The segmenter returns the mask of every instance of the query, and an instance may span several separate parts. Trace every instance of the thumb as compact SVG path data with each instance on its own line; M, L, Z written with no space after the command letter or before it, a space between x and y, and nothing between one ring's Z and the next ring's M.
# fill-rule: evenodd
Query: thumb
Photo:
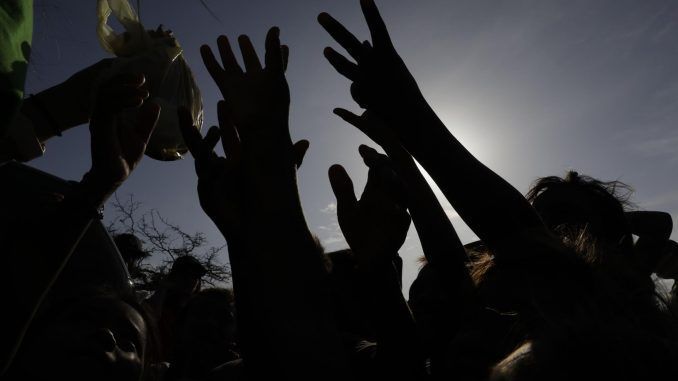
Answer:
M304 139L297 142L293 146L294 162L298 170L302 166L303 160L308 149L310 145L309 141Z
M361 130L363 130L363 124L360 117L352 112L342 108L334 108L333 113L341 118L348 123L356 127Z
M202 137L198 129L194 127L192 117L190 111L185 107L180 107L177 114L179 122L180 131L186 146L194 158L197 158L199 153L202 141Z

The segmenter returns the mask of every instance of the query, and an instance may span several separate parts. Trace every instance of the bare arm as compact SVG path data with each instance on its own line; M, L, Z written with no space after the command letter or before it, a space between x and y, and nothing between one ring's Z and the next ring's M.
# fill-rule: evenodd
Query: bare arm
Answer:
M115 79L101 90L102 102L98 105L90 127L91 137L92 168L70 194L49 211L42 210L43 215L35 216L27 224L19 226L3 239L5 250L5 260L10 270L7 276L2 278L6 283L1 289L11 291L7 297L14 313L9 315L13 324L2 325L9 329L3 333L2 348L3 372L9 364L42 301L68 261L75 248L106 199L124 182L141 159L146 145L158 117L159 107L153 104L147 104L140 110L137 123L130 125L119 125L116 114L125 108L141 106L148 93L143 87L143 76L123 76ZM31 269L30 281L26 282L26 269ZM35 258L44 258L37 267L34 263ZM13 292L18 285L22 285L21 293ZM26 212L20 209L18 213Z
M340 227L355 256L364 303L368 308L376 333L377 345L377 364L381 376L399 376L404 379L423 375L424 363L417 339L415 323L401 290L399 275L394 264L397 252L405 240L410 222L409 216L393 190L396 186L389 175L390 169L366 160L370 167L367 183L359 201L356 197L351 179L342 167L337 165L331 167L329 173L331 184L337 200L337 215Z
M350 61L329 47L325 51L325 55L336 70L352 81L351 91L355 100L383 119L407 151L414 156L433 178L458 213L480 238L500 256L512 242L517 232L532 228L544 228L541 220L521 194L507 182L471 155L443 124L425 100L412 76L395 50L376 6L372 0L362 0L361 4L372 38L372 43L366 42L362 43L328 14L321 14L318 18L321 24L340 45L345 48L357 64Z
M243 347L248 372L257 377L272 375L285 378L345 378L346 371L341 353L340 340L332 319L321 253L305 221L297 189L296 170L308 145L305 141L292 145L288 127L289 91L284 75L287 48L280 45L277 28L271 28L266 39L265 66L261 64L249 39L240 35L239 43L245 65L244 71L236 61L227 37L219 36L218 45L222 63L218 63L208 46L203 46L201 51L205 65L227 100L219 105L220 134L227 158L216 158L211 149L219 138L219 132L208 148L209 156L217 164L202 172L199 157L193 148L199 179L198 187L201 205L227 239L233 268L234 285Z
M626 212L625 215L631 227L631 232L640 237L650 237L661 240L668 240L671 234L673 226L672 218L669 213L657 211L633 211L629 212Z
M451 222L434 193L419 170L414 160L388 128L375 116L368 111L359 116L342 109L335 109L335 113L362 131L369 137L383 148L390 160L391 164L404 184L407 193L408 207L421 242L425 257L430 264L438 269L444 279L452 281L451 287L462 290L467 293L474 287L466 267L468 259L464 248ZM360 146L361 152L365 160L380 161L378 152L366 146Z

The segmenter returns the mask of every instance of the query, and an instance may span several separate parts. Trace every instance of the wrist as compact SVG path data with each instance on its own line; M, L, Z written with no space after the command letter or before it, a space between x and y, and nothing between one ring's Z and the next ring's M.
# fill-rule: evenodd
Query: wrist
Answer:
M75 214L87 219L103 219L103 203L100 198L93 195L87 183L82 181L80 182L75 182L72 189L64 199L64 205L70 210L74 211Z
M27 116L33 126L33 130L36 137L40 142L44 142L55 136L61 136L62 131L65 130L53 114L48 105L51 101L41 93L35 95L31 95L25 99L22 105L22 114Z
M97 208L101 208L109 197L113 194L120 184L113 183L100 173L94 169L90 169L83 177L79 184L79 188L82 196L90 207Z

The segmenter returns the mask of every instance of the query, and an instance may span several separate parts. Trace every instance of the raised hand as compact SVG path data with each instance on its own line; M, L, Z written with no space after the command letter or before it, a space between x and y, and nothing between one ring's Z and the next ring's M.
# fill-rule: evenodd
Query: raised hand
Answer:
M291 146L288 127L288 119L290 98L288 85L284 75L287 63L288 49L280 44L278 27L272 27L266 37L266 51L263 67L249 38L243 34L238 40L243 59L245 70L241 68L237 61L227 37L221 35L217 41L222 64L218 62L208 45L201 46L201 54L206 67L227 101L230 114L244 143L253 135L275 139L283 139Z
M369 168L368 180L360 200L356 199L352 181L342 166L338 165L332 166L329 171L329 176L333 191L337 199L337 214L340 227L349 245L356 255L358 266L364 270L371 270L383 265L390 264L405 240L411 219L405 208L402 192L393 191L398 187L396 175L387 164L388 159L379 155L368 146L361 146L360 152Z
M195 161L195 168L198 179L198 193L200 204L205 212L226 235L231 236L240 231L242 219L243 197L246 187L243 177L241 142L226 102L220 101L217 107L218 113L219 127L212 126L203 139L197 128L193 126L190 111L186 109L180 109L178 113L182 135ZM308 141L302 139L293 146L297 168L301 165L305 153L309 145ZM213 151L220 138L226 157L220 157Z
M367 41L361 42L340 23L327 13L321 13L318 17L318 21L326 30L348 53L354 59L355 63L351 61L330 47L325 48L324 55L337 71L353 82L351 86L351 92L356 102L364 108L369 108L379 113L383 119L396 118L395 110L406 110L415 107L425 107L426 103L414 79L395 49L393 45L385 25L373 0L361 0L361 7L369 28L373 43Z
M224 230L224 234L229 235L233 234L239 230L241 220L242 196L241 144L236 130L231 119L225 102L221 101L218 105L218 111L219 127L214 126L209 129L204 139L196 128L192 124L192 119L189 109L179 109L179 116L180 128L184 139L195 161L195 167L198 178L198 193L200 204L204 211L218 226ZM220 157L214 152L214 148L221 137L225 157Z
M409 153L398 141L392 129L388 128L385 123L369 110L365 111L360 116L346 110L338 108L333 111L344 120L357 128L382 147L390 159L389 163L404 183L409 210L426 258L429 264L444 283L446 292L458 291L455 297L464 296L463 302L469 302L474 303L472 291L474 287L467 269L468 258L464 248L449 218L426 180L418 168L416 163ZM368 154L374 157L384 156L371 149L363 148L361 152L366 159ZM459 312L455 318L462 316ZM445 318L448 322L452 320Z
M106 83L100 89L95 104L95 108L90 125L92 165L91 169L85 176L82 182L90 191L90 196L95 197L95 202L101 204L125 181L142 158L149 138L156 124L160 110L158 104L143 102L149 96L144 84L145 80L142 75L128 74L123 74ZM139 108L136 123L130 123L120 118L124 109Z

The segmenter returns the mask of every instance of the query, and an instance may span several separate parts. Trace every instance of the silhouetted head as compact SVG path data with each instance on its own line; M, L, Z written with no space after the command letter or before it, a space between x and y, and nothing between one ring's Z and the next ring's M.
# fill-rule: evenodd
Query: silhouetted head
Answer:
M130 268L135 267L140 261L149 256L148 252L143 249L143 245L140 239L133 234L129 233L123 233L115 236L114 241L126 265Z
M632 191L630 187L618 181L603 182L570 170L564 178L554 176L541 178L537 180L526 196L540 215L545 224L552 230L564 226L570 229L584 230L597 240L610 245L631 244L631 235L630 228L624 215L625 209L629 204L628 200Z
M229 289L219 288L204 289L192 297L183 310L177 324L176 342L174 346L175 352L172 358L172 366L180 377L191 379L204 379L215 367L239 358L235 348L236 340L236 330L235 309L233 292Z
M20 348L11 373L16 379L47 380L97 380L134 381L142 379L153 357L154 347L153 339L154 335L145 311L132 295L122 295L106 290L90 290L78 295L59 299L39 311Z
M201 290L201 280L207 271L203 265L194 257L189 255L177 257L173 263L165 283L168 290L168 295L172 298L179 298L185 302L193 295Z

